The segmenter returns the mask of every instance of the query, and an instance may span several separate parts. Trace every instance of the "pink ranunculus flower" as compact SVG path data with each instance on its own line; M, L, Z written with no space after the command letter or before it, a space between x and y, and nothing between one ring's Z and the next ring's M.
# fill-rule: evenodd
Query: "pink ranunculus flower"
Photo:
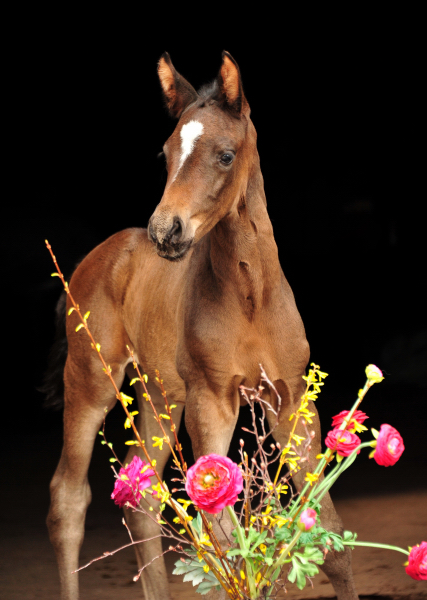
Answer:
M327 447L335 451L340 455L346 457L350 455L361 443L360 437L346 430L341 430L336 427L328 433L325 442ZM357 453L361 452L359 449Z
M373 457L378 464L382 466L392 466L398 461L405 448L403 443L403 439L395 428L387 424L382 424L376 441L376 445Z
M412 547L409 555L408 564L405 569L407 574L411 577L416 580L427 580L427 542L424 541L419 545Z
M143 470L148 464L135 455L128 466L120 469L118 478L115 482L114 490L111 497L118 506L123 507L128 502L135 508L139 505L140 497L139 492L147 488L151 485L150 477L155 474L153 469L149 466Z
M368 417L365 413L357 409L354 413L350 422L347 426L348 427L352 428L351 425L354 420L361 425ZM334 416L332 420L332 428L338 427L342 424L345 418L346 418L350 411L341 411L338 415Z
M314 527L317 518L317 514L315 510L311 508L306 508L301 514L297 524L298 527L301 531L306 532L310 531Z
M197 507L211 514L217 514L227 506L234 505L237 500L237 496L243 490L243 478L241 470L238 465L228 458L214 454L200 457L192 467L188 469L185 487L190 498Z

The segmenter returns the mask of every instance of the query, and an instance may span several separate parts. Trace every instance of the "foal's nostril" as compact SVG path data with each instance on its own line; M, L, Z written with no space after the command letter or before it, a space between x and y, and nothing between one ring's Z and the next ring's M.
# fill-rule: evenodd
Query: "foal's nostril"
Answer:
M154 244L155 243L157 242L157 238L152 227L151 220L150 221L148 225L148 236Z
M181 239L183 231L182 224L181 220L177 217L174 220L173 225L170 231L168 236L171 243L177 243Z

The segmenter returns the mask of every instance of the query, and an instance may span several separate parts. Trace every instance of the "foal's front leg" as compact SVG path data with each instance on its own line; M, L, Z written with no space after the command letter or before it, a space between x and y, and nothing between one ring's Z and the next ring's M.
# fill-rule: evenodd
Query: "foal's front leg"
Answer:
M328 577L337 595L337 600L359 600L356 592L351 565L351 551L348 547L342 552L329 551L324 564L320 567ZM280 382L276 382L276 386L282 399L282 406L279 421L279 425L273 434L276 440L281 443L282 447L287 443L290 430L289 416L298 409L300 400L306 387L297 381L295 385L295 391L292 390L292 386L286 386ZM306 482L304 481L307 471L313 471L317 462L315 458L321 451L321 445L322 441L318 414L313 402L310 402L309 410L314 413L313 424L308 426L309 430L314 431L315 435L311 445L309 461L310 466L301 469L293 478L298 490L302 490ZM328 492L322 499L321 522L324 528L342 535L343 530L342 522L336 511ZM306 431L300 422L296 431L297 435L306 437ZM275 424L275 420L268 411L267 416L271 427Z
M131 531L134 541L145 540L151 540L136 545L135 549L139 569L144 568L141 574L141 581L144 600L168 600L170 597L167 573L163 557L158 558L162 553L162 540L159 536L160 528L156 521L156 511L161 503L146 494L146 498L141 500L143 508L148 509L148 514L125 508L124 510L126 521ZM163 471L170 454L169 448L165 442L161 451L157 447L153 447L153 436L163 437L159 424L155 420L151 406L142 396L142 387L139 382L134 385L137 394L139 411L137 426L140 437L145 441L150 458L156 460L156 469L163 481ZM165 413L165 401L158 388L149 382L147 388L158 414ZM178 430L184 405L178 402L172 413L174 423ZM141 449L132 445L124 463L130 463L135 454L139 455L141 459L147 461ZM172 446L175 446L174 438L167 421L163 421L164 428L171 441ZM135 372L131 369L127 372L132 379ZM158 483L154 476L151 480L153 484ZM154 508L153 512L149 511L148 504ZM171 539L171 544L177 543Z
M208 386L204 387L198 386L188 390L185 411L185 421L187 430L190 436L195 460L202 456L214 453L223 456L227 456L228 451L239 413L239 404L236 398L229 398L225 392L218 395L214 394ZM208 515L208 520L212 522L215 535L223 548L228 547L228 541L231 537L232 526L227 511L223 510L218 516ZM221 589L220 591L212 590L205 596L206 600L223 600L227 597L225 591ZM217 523L220 518L221 526Z
M95 439L105 417L105 409L110 410L116 402L113 388L101 371L101 378L97 371L91 376L73 378L75 370L69 358L65 370L64 427L64 442L61 457L50 486L51 502L47 520L50 539L55 551L59 569L61 588L61 600L78 600L79 594L78 573L71 574L79 567L79 552L83 541L86 510L91 500L91 493L87 476ZM120 387L124 376L124 371L116 368L115 373L116 384Z

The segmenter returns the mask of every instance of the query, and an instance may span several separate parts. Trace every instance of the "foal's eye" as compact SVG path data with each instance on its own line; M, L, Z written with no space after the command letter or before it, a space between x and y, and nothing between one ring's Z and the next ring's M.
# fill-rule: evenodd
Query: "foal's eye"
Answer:
M220 161L223 165L230 165L232 162L234 158L234 156L230 153L225 153L221 156Z

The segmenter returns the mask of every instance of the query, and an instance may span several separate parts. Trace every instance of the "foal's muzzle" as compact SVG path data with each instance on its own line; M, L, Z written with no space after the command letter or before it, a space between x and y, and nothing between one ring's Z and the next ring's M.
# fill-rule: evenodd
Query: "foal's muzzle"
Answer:
M148 237L156 246L156 250L159 256L171 261L175 261L184 257L191 245L192 240L184 241L184 228L182 220L178 217L174 217L172 224L169 228L165 227L163 223L156 226L156 220L152 217L149 222L148 227Z

